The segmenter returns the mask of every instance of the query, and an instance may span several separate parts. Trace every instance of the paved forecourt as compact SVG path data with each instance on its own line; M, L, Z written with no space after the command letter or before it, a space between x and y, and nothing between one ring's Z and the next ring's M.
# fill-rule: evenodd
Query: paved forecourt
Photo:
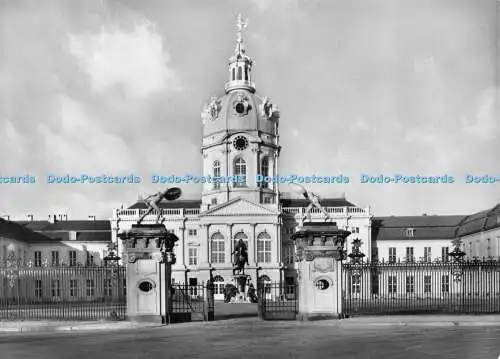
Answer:
M302 323L293 321L285 322L266 322L249 317L208 323L185 323L162 327L125 329L114 331L21 334L7 333L0 335L0 351L2 359L79 358L107 359L150 358L241 358L318 358L333 357L337 359L350 358L403 358L407 359L436 358L464 359L489 358L497 359L500 354L500 326L488 319L481 327L479 321L469 321L472 325L436 325L436 323L453 323L449 320L441 322L429 321L414 326L388 325L382 328L375 321L364 320L364 325L349 325L350 321L327 321Z

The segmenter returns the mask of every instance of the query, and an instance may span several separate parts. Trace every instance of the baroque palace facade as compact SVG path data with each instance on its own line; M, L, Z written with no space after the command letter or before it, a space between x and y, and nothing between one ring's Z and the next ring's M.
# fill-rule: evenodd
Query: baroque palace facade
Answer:
M180 237L175 249L177 261L172 270L173 281L194 285L212 279L216 286L216 299L222 299L224 284L233 283L233 251L235 243L241 239L248 245L249 263L245 270L254 286L259 281L292 283L296 281L292 235L299 224L309 202L305 199L284 198L277 183L257 183L254 179L258 176L277 176L279 172L279 159L281 147L279 143L279 111L269 98L258 96L252 78L252 60L247 54L239 33L235 53L229 60L229 78L223 95L212 97L202 113L203 135L201 148L203 175L215 177L240 176L245 181L232 183L205 183L199 200L182 200L160 203L165 227ZM469 216L446 216L374 217L369 208L360 208L343 198L324 199L320 202L339 227L351 231L346 243L347 254L351 254L353 240L361 239L361 252L369 259L389 262L406 261L447 261L449 252L453 250L452 239L463 238L462 247L468 257L500 257L500 206ZM115 210L111 219L113 238L122 250L116 234L134 225L147 208L145 202L139 201L126 209ZM323 217L315 208L312 212L312 221L322 221ZM153 213L142 223L153 223L157 216Z
M245 269L255 286L258 280L291 283L296 280L293 243L291 237L302 218L308 203L306 199L285 198L280 191L279 184L255 182L256 175L277 176L279 172L279 159L281 147L279 141L279 111L269 98L258 96L252 78L252 61L247 54L239 33L234 56L229 59L229 78L222 96L212 97L202 114L203 136L201 148L203 176L239 176L247 181L232 183L205 183L199 200L181 200L160 203L165 227L180 237L175 249L177 260L171 271L174 282L193 284L214 280L218 299L223 299L222 290L224 284L233 282L231 254L236 241L243 239L248 246L249 264ZM406 261L447 261L453 240L460 239L467 259L488 257L500 259L500 204L472 215L448 216L374 217L369 208L361 208L343 198L329 198L320 202L340 228L351 231L347 241L347 255L353 251L352 244L355 239L361 239L361 251L367 259L389 262ZM83 265L87 266L102 265L110 243L117 244L120 256L123 249L117 235L120 231L130 229L148 208L142 200L125 209L115 209L110 220L67 220L67 216L49 216L49 220L39 221L30 216L28 221L0 220L0 258L2 263L12 256L24 262L30 262L35 266ZM312 210L312 221L322 221L323 217L317 209ZM154 223L157 214L153 213L142 223Z
M248 245L249 263L244 272L251 276L251 282L256 285L257 280L294 282L295 278L293 245L290 238L308 204L306 199L283 199L280 195L279 184L255 182L257 176L278 176L280 150L278 125L280 116L278 109L269 98L258 96L252 78L252 59L247 55L240 33L238 38L234 55L229 59L229 79L225 86L225 95L211 98L202 114L203 126L203 138L201 147L203 175L207 177L237 177L243 181L220 183L205 183L199 200L180 200L161 204L166 228L174 232L180 239L175 250L178 262L172 267L172 278L177 282L194 284L213 279L216 285L217 296L221 298L224 284L233 282L231 254L235 243L241 239ZM325 199L322 204L341 226L349 226L354 233L365 239L364 252L369 253L371 215L368 208L359 208L344 199ZM146 208L145 203L139 202L127 209L116 211L111 221L116 233L131 228ZM142 223L152 223L156 215L151 215ZM320 213L313 213L318 219Z

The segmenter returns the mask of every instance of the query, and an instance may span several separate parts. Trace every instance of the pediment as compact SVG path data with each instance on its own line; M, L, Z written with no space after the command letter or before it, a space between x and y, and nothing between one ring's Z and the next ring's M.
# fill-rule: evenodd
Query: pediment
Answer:
M200 213L199 217L231 216L261 216L278 215L278 212L263 205L258 204L250 201L243 198L236 198L212 208L204 212Z

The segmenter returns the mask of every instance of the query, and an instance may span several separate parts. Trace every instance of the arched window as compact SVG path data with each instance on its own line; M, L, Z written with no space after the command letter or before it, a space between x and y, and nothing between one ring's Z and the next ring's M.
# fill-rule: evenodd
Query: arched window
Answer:
M264 157L261 162L261 175L265 177L269 176L269 161L268 157ZM262 181L261 184L263 188L268 188L269 183L265 181Z
M218 275L216 275L213 279L214 282L224 282L224 278L222 276Z
M257 240L257 262L260 263L271 263L271 239L270 235L266 232L263 232L258 235Z
M233 248L236 248L236 243L239 242L240 239L242 239L246 246L248 251L248 237L243 231L239 231L241 232L236 233L233 238Z
M242 80L242 68L240 67L238 67L238 73L237 80Z
M214 180L213 188L216 189L220 189L220 182L221 170L221 166L220 161L216 160L213 163L213 177L215 177Z
M246 185L246 163L244 159L240 158L239 158L235 160L234 165L234 175L240 177L241 181L235 181L234 184L235 187L242 187Z
M214 299L218 300L222 300L224 297L224 287L225 285L223 276L217 275L213 278L214 290Z
M225 247L224 236L219 232L216 233L211 236L211 262L215 264L224 264L225 262Z

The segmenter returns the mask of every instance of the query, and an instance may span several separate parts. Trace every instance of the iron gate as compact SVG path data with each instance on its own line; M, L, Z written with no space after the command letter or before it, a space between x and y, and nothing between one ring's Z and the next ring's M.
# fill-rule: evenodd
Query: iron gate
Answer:
M264 282L258 286L258 308L259 318L266 320L296 320L298 309L298 301L297 284L292 284Z
M173 322L200 321L209 321L214 320L214 290L213 285L207 284L190 285L184 284L172 284L172 302L171 317Z

